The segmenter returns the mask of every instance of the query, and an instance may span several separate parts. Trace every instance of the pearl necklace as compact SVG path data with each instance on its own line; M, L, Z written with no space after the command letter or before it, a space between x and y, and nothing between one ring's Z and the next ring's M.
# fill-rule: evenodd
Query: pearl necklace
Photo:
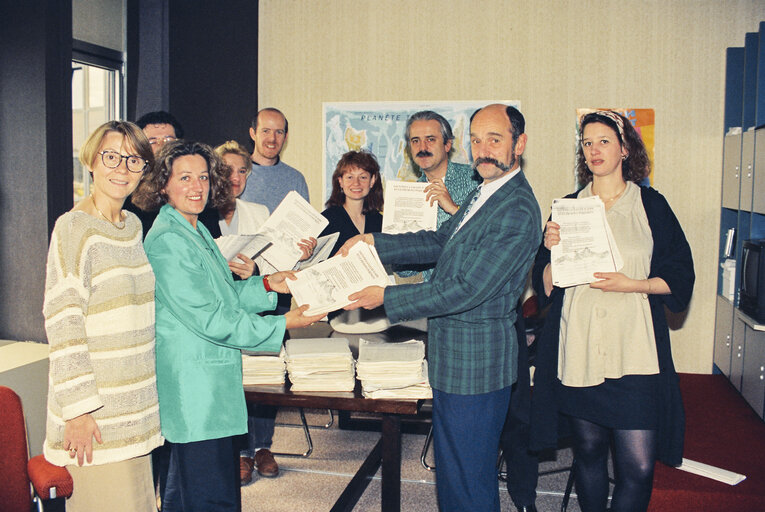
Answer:
M97 206L94 198L91 193L90 198L94 207L103 218L117 229L124 229L126 225L125 220L122 220L121 225L115 223L104 214ZM122 218L122 214L120 211L120 218Z

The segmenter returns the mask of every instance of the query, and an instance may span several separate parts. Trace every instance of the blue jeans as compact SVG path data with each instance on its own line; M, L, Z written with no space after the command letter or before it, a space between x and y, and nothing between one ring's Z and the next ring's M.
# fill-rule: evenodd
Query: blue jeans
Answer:
M241 450L240 456L245 457L254 457L255 451L262 448L271 449L275 427L275 418L279 407L257 404L248 404L248 423L247 444L245 448Z

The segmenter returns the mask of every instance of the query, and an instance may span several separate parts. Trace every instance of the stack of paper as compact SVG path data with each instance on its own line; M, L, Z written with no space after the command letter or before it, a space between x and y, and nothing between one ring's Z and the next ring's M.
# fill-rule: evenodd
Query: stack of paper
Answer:
M397 343L392 343L359 339L359 357L357 365L357 376L361 382L363 395L367 398L382 398L423 399L432 398L432 393L427 376L427 366L424 343L418 340L413 340Z
M311 339L291 339L286 342L286 365L293 391L352 391L355 386L354 360L348 345L348 340L343 338L313 338Z
M243 385L282 385L285 381L285 355L283 346L279 354L259 352L251 352L243 351L242 355L243 381Z

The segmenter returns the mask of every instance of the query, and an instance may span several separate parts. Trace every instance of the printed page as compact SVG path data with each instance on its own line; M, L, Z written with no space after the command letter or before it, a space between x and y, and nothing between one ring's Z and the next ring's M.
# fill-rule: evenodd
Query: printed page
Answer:
M435 201L432 205L427 201L424 190L428 183L420 182L387 181L384 202L385 206L383 216L382 232L392 234L410 232L422 230L435 230L437 225L437 211L438 205Z
M560 243L551 249L551 267L553 284L559 287L567 287L594 282L593 272L615 272L623 266L622 258L616 246L609 226L605 216L605 207L598 196L580 199L554 199L552 207L552 220L560 225Z
M227 235L216 238L215 241L219 249L226 260L230 262L235 260L239 263L243 263L240 259L236 257L239 252L253 259L258 256L265 250L273 244L267 236L259 234L251 235Z
M258 233L269 237L274 244L262 253L262 257L270 266L279 271L292 270L302 255L298 245L298 241L312 237L317 237L329 222L295 191L290 191L258 231ZM266 265L261 266L258 262L261 273Z
M347 257L337 255L298 273L296 280L287 279L286 283L298 305L310 304L310 309L304 314L309 316L338 310L351 303L348 296L368 286L376 285L385 287L389 283L387 275L374 247L365 243L357 243L351 248Z
M308 268L313 265L319 263L328 259L332 250L337 242L339 236L339 232L335 232L317 239L317 245L314 250L312 256L308 259L297 263L294 270L302 270Z

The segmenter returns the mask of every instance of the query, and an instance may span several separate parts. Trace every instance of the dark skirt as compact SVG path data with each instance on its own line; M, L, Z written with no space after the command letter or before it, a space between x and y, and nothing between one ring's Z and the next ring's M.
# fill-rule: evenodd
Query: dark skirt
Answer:
M660 388L659 374L654 375L628 375L618 379L606 379L601 385L586 387L575 387L565 386L558 380L558 397L559 411L564 414L589 421L605 427L622 430L650 430L657 429L659 424L659 398Z

